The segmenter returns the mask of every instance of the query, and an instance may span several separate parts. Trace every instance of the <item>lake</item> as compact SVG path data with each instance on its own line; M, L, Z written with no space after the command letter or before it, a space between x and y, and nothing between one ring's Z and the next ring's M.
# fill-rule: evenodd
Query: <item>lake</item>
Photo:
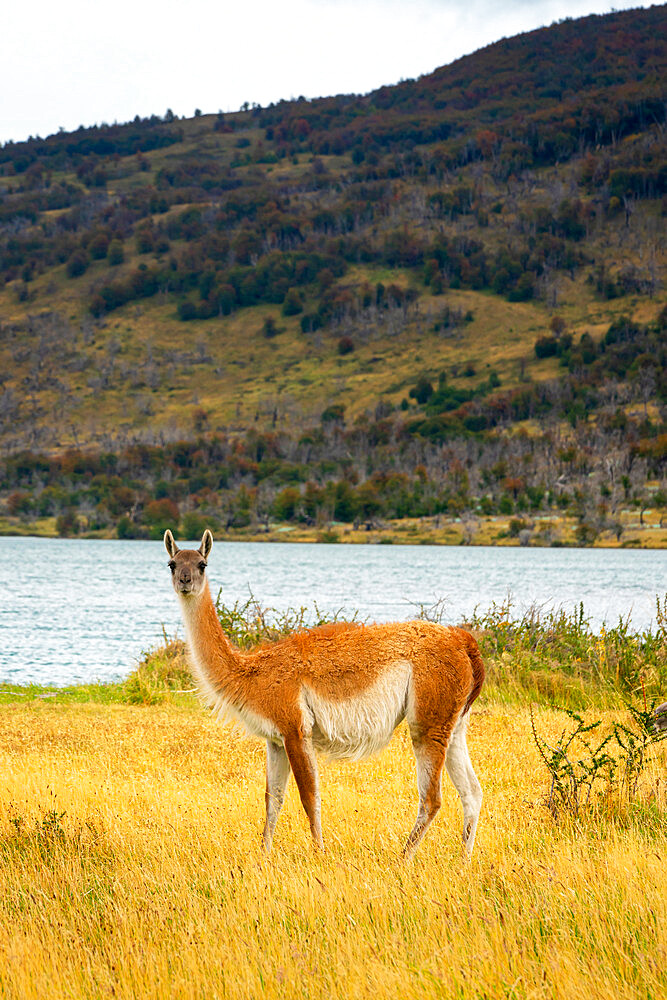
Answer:
M635 628L649 628L655 613L655 597L667 591L667 551L576 549L236 543L215 542L208 565L213 597L221 587L224 603L246 599L251 591L262 604L280 609L317 603L321 611L343 610L371 620L401 620L415 616L418 603L429 605L444 597L449 621L455 624L478 607L483 610L511 595L518 613L533 603L572 610L582 601L593 624L612 623L629 614ZM56 684L60 685L125 677L143 651L161 641L164 629L170 635L183 632L162 542L20 538L0 537L0 549L5 581L0 607L0 682Z

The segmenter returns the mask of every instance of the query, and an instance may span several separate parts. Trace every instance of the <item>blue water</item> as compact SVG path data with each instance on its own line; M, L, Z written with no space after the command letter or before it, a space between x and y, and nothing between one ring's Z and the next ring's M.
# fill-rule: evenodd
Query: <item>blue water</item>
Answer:
M208 564L214 597L220 587L225 603L247 599L250 588L260 603L280 609L317 603L321 611L344 610L372 620L398 620L414 617L418 603L429 605L443 597L451 623L512 595L517 612L533 604L573 610L581 601L595 626L629 616L638 629L649 627L655 614L655 598L667 591L667 551L627 550L232 543L216 542ZM0 600L0 682L61 684L121 678L131 670L142 651L161 641L163 632L182 634L178 605L171 587L166 554L161 542L40 539L0 537L3 582Z

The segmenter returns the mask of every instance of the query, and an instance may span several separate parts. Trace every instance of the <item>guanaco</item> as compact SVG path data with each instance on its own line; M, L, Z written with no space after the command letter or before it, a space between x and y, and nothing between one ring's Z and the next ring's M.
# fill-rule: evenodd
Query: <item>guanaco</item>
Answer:
M224 633L210 593L206 572L214 537L207 528L197 550L179 550L169 529L164 536L173 585L183 613L193 673L206 702L217 712L237 719L249 733L266 740L266 814L263 836L264 847L269 852L291 769L316 847L322 847L321 814L316 751L334 758L361 759L386 747L400 721L407 719L416 760L419 801L418 815L403 850L407 858L413 854L441 805L441 777L444 764L463 805L463 846L469 857L472 853L483 793L470 761L466 741L467 715L483 684L485 671L476 641L466 630L423 621L368 625L341 623L301 631L246 653L234 647Z

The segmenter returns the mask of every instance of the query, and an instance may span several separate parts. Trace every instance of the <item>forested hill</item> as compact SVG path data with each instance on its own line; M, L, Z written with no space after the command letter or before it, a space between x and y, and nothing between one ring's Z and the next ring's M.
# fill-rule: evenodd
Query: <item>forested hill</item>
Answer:
M555 510L575 515L584 542L608 531L623 536L622 509L664 505L667 296L665 290L667 9L665 5L564 22L491 45L427 76L359 95L293 101L183 119L167 114L4 145L0 153L0 514L23 521L58 517L62 531L158 532L165 519L198 518L224 526L283 520L318 522L466 513L532 517Z
M313 152L324 153L373 147L406 149L406 145L449 140L446 161L453 166L496 151L509 169L552 163L572 155L585 144L606 144L664 119L667 14L665 5L644 10L632 10L605 17L595 16L567 21L495 43L415 81L383 87L363 98L336 98L299 105L287 101L261 114L262 124L275 125L279 137L308 128L308 146Z
M584 144L603 145L664 120L667 7L663 5L565 21L495 43L418 79L380 88L365 96L348 95L312 100L283 101L263 109L253 105L251 119L267 130L279 153L302 149L321 154L394 147L402 151L417 145L450 139L446 152L453 165L487 154L492 144L510 167L547 164L577 152ZM184 133L167 118L155 116L119 126L86 129L54 135L47 139L7 144L0 152L0 164L19 173L36 164L58 168L75 167L88 156L121 156L158 149L178 141ZM248 120L241 114L227 116L232 129L247 126ZM479 138L480 129L496 134Z

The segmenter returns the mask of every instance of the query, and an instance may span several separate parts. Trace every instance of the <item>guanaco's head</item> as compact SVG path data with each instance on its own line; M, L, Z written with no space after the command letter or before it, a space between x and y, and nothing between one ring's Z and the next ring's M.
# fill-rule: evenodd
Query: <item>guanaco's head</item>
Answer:
M213 544L213 536L207 528L203 535L200 547L196 550L179 550L170 529L166 531L164 537L165 547L170 557L169 566L172 576L172 584L177 594L197 596L201 594L206 585L206 576L207 560Z

